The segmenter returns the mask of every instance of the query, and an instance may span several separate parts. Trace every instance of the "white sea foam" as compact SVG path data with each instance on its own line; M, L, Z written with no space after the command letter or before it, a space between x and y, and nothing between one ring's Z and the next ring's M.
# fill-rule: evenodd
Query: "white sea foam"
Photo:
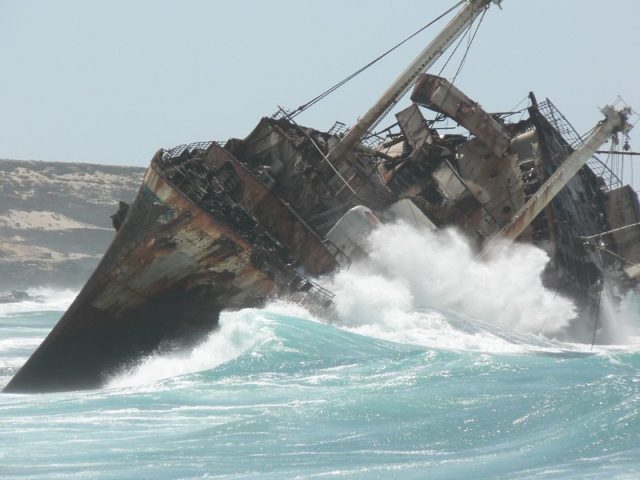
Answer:
M354 263L349 271L342 271L321 281L335 293L336 314L330 319L319 319L299 305L280 301L269 304L265 310L271 313L329 323L359 334L395 342L443 349L500 353L535 352L590 352L590 345L553 340L553 335L566 330L577 314L572 302L547 289L542 285L541 274L549 258L545 252L530 245L498 245L488 261L478 260L464 238L454 231L424 232L403 224L385 226L374 232L369 240L371 254L369 258ZM617 346L598 347L596 351L622 351L628 348L619 341ZM633 310L635 304L630 304L626 310ZM616 312L618 323L624 323Z
M262 311L253 309L246 309L238 312L223 312L220 319L220 328L209 335L204 342L192 349L171 354L153 354L147 357L133 367L113 378L109 383L109 387L132 387L155 383L161 380L177 376L208 370L234 359L255 346L274 338L274 333L270 323L265 317Z
M30 300L3 304L0 304L0 316L6 316L43 311L65 311L71 304L77 295L77 290L69 289L58 289L46 287L38 287L36 288L28 289L27 292L31 298Z
M576 338L585 343L584 328L576 318L576 308L572 301L544 287L541 274L549 260L547 253L533 245L504 243L495 245L487 259L478 259L466 239L454 230L420 230L403 223L382 226L372 232L368 240L369 256L353 264L349 270L342 270L323 283L336 294L337 324L358 333L403 343L410 343L439 348L494 352L510 352L526 350L579 351L591 350L590 345L571 343ZM595 342L611 344L597 347L596 351L636 350L640 344L640 298L631 292L618 308L607 294L603 295L601 322Z
M353 325L369 324L372 320L387 317L395 317L400 313L411 313L424 308L451 310L518 333L556 333L567 327L576 315L575 307L570 300L557 295L543 286L541 275L549 259L545 252L531 245L517 244L500 244L487 259L479 260L464 237L453 230L433 231L416 229L403 223L380 226L368 239L370 254L368 258L339 273L333 278L331 286L337 294L336 300L340 317Z

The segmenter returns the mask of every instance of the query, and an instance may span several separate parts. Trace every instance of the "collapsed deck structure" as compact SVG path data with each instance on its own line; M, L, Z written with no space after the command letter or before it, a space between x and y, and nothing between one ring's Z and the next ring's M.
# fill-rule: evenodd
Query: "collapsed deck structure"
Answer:
M186 145L155 153L134 203L122 206L114 218L117 235L92 277L53 330L4 390L11 392L37 392L99 387L113 374L145 354L192 344L216 327L221 310L258 306L272 295L286 295L312 305L328 306L333 296L310 278L348 267L353 258L366 254L365 236L379 223L403 220L427 229L454 227L465 233L482 253L496 237L536 243L549 253L551 259L544 283L581 304L586 318L591 317L605 277L613 279L620 294L635 286L640 278L640 229L632 226L640 222L638 198L630 187L608 184L593 154L610 136L629 133L629 109L604 108L605 117L586 140L571 138L569 124L549 100L538 103L533 94L524 118L512 123L508 114L490 114L446 79L423 73L492 2L488 0L470 0L363 117L348 131L337 126L326 132L299 125L287 111L262 119L246 138ZM411 103L396 114L396 122L383 139L367 133L412 88ZM463 127L452 134L441 127L447 119Z

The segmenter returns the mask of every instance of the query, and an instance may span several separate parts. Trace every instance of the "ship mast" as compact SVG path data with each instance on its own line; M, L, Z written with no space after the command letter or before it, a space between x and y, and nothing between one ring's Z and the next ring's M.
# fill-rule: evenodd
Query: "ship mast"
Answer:
M443 54L447 49L479 15L493 3L500 4L502 0L468 0L465 5L445 27L415 59L382 95L378 101L372 106L346 134L340 143L336 144L327 157L329 161L336 160L355 147L372 126L376 124L411 87L415 82L419 75L432 66Z

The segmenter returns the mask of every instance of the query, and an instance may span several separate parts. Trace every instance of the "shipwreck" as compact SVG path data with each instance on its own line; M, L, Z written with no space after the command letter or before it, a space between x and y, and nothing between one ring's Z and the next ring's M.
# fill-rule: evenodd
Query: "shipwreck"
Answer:
M329 306L333 296L312 279L348 266L355 257L366 254L365 237L377 224L401 219L426 229L454 227L467 234L482 255L497 237L535 243L548 252L551 260L544 277L545 285L577 300L585 320L592 321L606 275L621 295L636 286L640 277L640 207L636 193L593 155L609 138L625 138L631 128L629 107L604 107L603 118L585 138L579 136L550 100L539 101L530 93L530 103L516 122L512 112L490 114L447 79L426 73L448 48L462 39L497 0L469 0L458 3L459 11L352 128L338 123L327 132L299 125L295 120L298 110L263 118L246 138L179 146L155 153L133 204L122 204L112 220L118 232L101 262L61 320L5 388L5 392L43 392L100 387L113 372L154 351L192 345L216 327L221 310L259 306L273 295L286 295L314 305ZM374 135L374 128L410 90L410 103L396 114L393 125ZM448 119L461 127L454 132L442 127Z

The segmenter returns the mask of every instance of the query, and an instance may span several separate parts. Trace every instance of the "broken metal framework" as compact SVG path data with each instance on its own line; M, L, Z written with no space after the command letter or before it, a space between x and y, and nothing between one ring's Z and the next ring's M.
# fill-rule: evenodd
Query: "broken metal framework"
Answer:
M538 108L540 112L554 128L558 136L564 140L565 148L565 155L568 155L583 144L583 140L573 126L548 98L538 104ZM613 190L623 186L623 182L613 170L595 154L587 161L588 167L603 181L607 190Z

